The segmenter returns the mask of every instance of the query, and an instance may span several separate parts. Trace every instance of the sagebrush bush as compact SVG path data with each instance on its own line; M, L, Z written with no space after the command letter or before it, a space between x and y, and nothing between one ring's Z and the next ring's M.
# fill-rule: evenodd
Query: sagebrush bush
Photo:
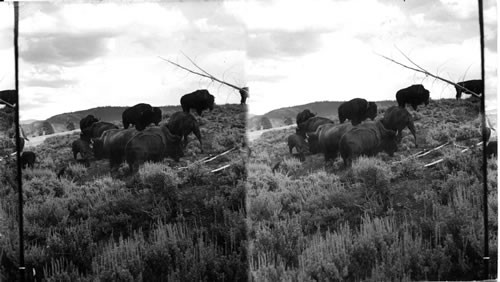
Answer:
M67 169L65 171L66 175L70 178L72 178L76 180L80 180L81 179L85 176L87 172L87 168L84 165L77 163L73 164L69 164Z
M362 156L355 161L352 166L352 174L355 182L362 183L367 189L367 193L386 194L388 190L388 186L393 175L390 166L386 163L377 158L371 158Z

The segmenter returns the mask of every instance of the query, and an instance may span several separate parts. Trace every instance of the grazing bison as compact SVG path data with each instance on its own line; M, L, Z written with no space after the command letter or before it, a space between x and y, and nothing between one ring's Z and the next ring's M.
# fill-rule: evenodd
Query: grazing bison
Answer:
M75 161L77 158L78 153L80 153L81 158L87 162L92 156L92 150L90 147L90 143L86 141L81 139L78 139L72 142L72 150Z
M99 160L105 158L109 159L110 170L113 171L119 168L120 164L124 161L125 157L125 148L127 143L138 131L134 128L127 129L114 129L108 130L102 134L99 138L92 139L94 157Z
M92 115L87 115L86 117L81 119L80 122L80 128L83 133L83 130L89 127L94 123L98 122L99 120L95 117Z
M244 87L239 90L239 92L241 97L240 104L246 104L246 100L249 96L249 89L248 87Z
M135 125L136 129L140 131L150 124L153 123L157 126L161 120L161 109L155 107L153 108L150 104L141 103L131 107L127 108L122 114L122 121L125 129L127 129L130 124Z
M34 152L30 151L26 151L21 153L21 165L24 170L26 167L27 164L29 166L27 167L33 168L36 160L36 155Z
M381 121L385 128L392 130L397 131L398 143L402 138L402 130L407 127L411 132L413 134L414 138L415 147L418 147L417 142L415 127L413 122L413 118L407 110L403 108L396 106L392 106L386 110L383 118Z
M377 106L375 102L368 102L367 100L360 98L356 98L349 101L343 103L339 106L338 110L338 114L340 123L342 123L347 119L351 120L352 125L357 125L369 117L373 121L377 114Z
M5 103L12 105L16 104L18 98L17 97L17 91L15 90L4 90L0 91L0 104L3 104L8 105Z
M414 110L417 110L417 106L421 104L429 105L429 90L425 89L423 85L419 84L415 84L403 89L400 89L396 94L396 99L400 107L405 108L406 104L410 104Z
M304 137L301 136L297 134L291 134L287 139L287 141L290 153L291 154L293 155L292 151L294 147L298 153L300 162L305 160L305 152L307 152L307 144L304 138Z
M457 84L467 89L467 90L462 89L461 87L455 86L456 92L456 98L458 101L461 97L462 93L468 94L472 94L470 93L473 92L476 94L480 95L482 94L484 90L483 88L483 84L482 80L467 80L469 81L458 82Z
M296 133L304 138L306 138L306 133L313 132L315 132L318 127L323 124L329 124L329 123L333 124L334 122L328 118L320 117L315 116L308 119L304 122L298 124L296 131Z
M117 126L113 124L112 123L99 121L99 122L94 123L89 127L85 128L80 135L81 139L90 143L92 138L97 138L101 136L106 130L114 129L118 129L118 126Z
M382 150L387 152L391 157L397 149L396 132L392 130L386 129L380 121L375 122L370 122L354 127L345 133L341 138L339 146L340 153L347 168L350 167L353 159L361 155L373 156Z
M310 148L311 153L317 153L321 152L324 154L325 162L329 161L330 159L334 160L338 154L340 141L343 135L353 127L351 124L342 124L338 125L330 124L324 124L317 128L316 132L308 134L309 150Z
M488 158L490 158L494 155L496 157L497 157L498 147L497 141L492 141L488 143L486 149L486 154Z
M297 114L296 119L296 121L297 125L298 125L303 122L304 122L310 118L311 118L317 115L315 114L314 114L308 109L306 109L301 112Z
M160 126L158 127L151 127L137 133L128 141L125 147L125 153L127 162L132 173L137 172L139 165L147 161L158 162L169 156L178 162L180 157L184 156L182 149L180 136L174 135L170 132L167 126Z
M175 112L170 118L167 124L167 126L171 133L182 137L184 142L184 147L186 147L188 142L188 136L192 131L199 141L201 150L203 153L203 150L200 130L199 128L199 124L195 117L189 113L183 112Z
M210 94L208 90L203 89L201 90L197 90L191 93L183 95L180 100L181 105L184 112L189 112L191 108L195 109L199 116L203 112L201 111L208 109L212 112L214 105L214 96Z

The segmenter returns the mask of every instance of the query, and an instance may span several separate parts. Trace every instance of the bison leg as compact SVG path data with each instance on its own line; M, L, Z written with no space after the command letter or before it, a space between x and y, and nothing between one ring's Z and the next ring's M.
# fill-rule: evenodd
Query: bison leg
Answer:
M289 145L289 151L292 156L293 154L293 150L294 146L293 145Z
M75 160L77 160L77 157L78 151L73 151L73 155Z
M415 127L413 121L410 120L408 124L408 127L414 137L415 147L418 147L417 142L416 132Z
M195 128L194 128L193 132L199 141L200 145L200 149L203 154L203 150L202 143L201 134L199 128L197 127Z
M412 104L412 108L416 111L417 111L417 106L419 105L416 104Z

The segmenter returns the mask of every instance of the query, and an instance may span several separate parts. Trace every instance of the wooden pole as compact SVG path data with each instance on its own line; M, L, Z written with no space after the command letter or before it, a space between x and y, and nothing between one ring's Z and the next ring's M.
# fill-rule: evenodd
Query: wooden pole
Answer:
M483 210L484 232L484 253L483 257L484 267L484 275L483 279L489 279L489 242L488 219L488 198L487 163L486 148L488 140L486 140L486 124L485 101L485 70L484 47L484 30L483 7L483 0L478 0L479 23L480 31L480 39L481 61L481 80L483 91L480 108L482 123L483 151Z
M15 114L16 138L17 171L18 199L18 214L19 236L19 281L25 281L25 272L24 249L23 215L23 201L22 180L21 157L20 131L19 116L19 64L18 59L19 53L18 46L19 24L19 2L15 1L14 4L14 37L15 83L15 88L17 93L16 98Z

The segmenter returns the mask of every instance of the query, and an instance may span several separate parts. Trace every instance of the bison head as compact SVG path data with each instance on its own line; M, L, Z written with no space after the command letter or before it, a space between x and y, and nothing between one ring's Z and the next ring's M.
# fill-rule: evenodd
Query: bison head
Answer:
M425 90L424 93L424 97L426 98L424 104L425 102L426 107L429 103L430 97L430 92L428 90L424 89Z
M182 137L171 133L167 126L162 126L162 131L165 135L167 141L166 148L167 152L167 156L171 157L173 159L177 162L179 161L181 157L184 157L183 148L181 141Z
M161 123L162 117L162 112L160 108L156 107L154 107L153 110L152 122L156 125L158 125L160 121Z
M317 115L313 113L308 109L306 109L304 110L298 114L297 113L296 122L298 124L304 122L313 117Z
M93 151L94 157L98 160L104 158L104 143L101 139L97 138L95 139L91 139L91 143L90 144Z
M397 143L398 145L397 136L397 132L393 130L387 129L386 129L383 124L380 120L376 122L377 127L380 133L381 141L380 139L381 145L381 149L387 153L392 157L397 150Z
M308 133L307 135L307 139L309 146L309 151L313 154L315 154L319 152L320 151L319 146L319 141L318 134L314 133Z
M377 115L377 106L375 102L369 102L367 106L366 115L366 117L371 118L369 119L374 120Z

